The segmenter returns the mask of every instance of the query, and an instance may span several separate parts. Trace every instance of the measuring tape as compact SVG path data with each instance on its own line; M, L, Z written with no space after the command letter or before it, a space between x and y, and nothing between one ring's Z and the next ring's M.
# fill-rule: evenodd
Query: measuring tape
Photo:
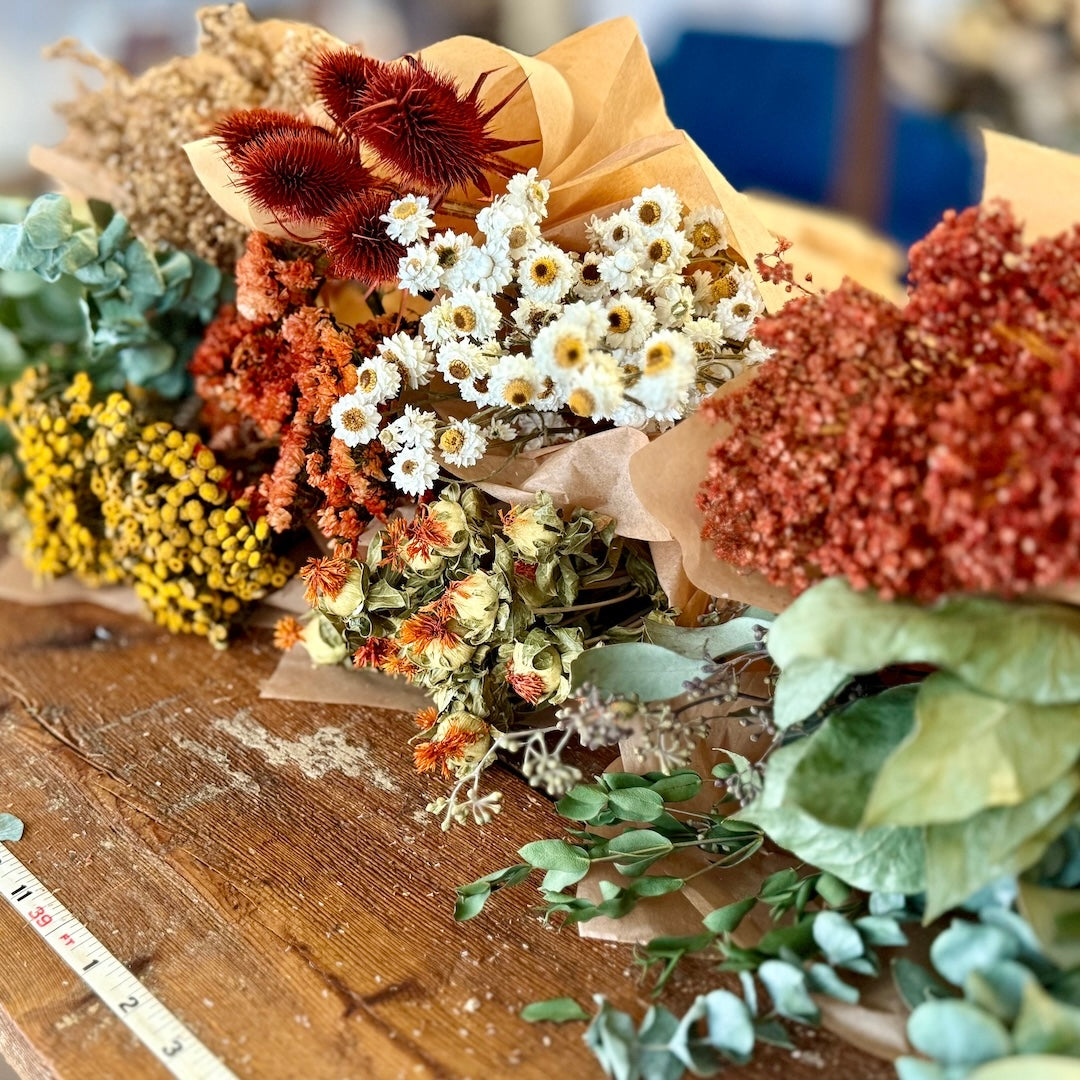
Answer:
M177 1018L72 915L10 851L0 844L0 893L52 949L178 1080L237 1080L236 1076Z

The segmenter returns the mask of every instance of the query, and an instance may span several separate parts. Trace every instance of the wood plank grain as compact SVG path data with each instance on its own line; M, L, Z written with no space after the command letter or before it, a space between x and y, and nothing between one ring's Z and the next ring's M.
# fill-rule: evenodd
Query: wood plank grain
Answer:
M8 609L0 617L0 806L27 822L26 837L12 850L241 1077L323 1080L363 1077L549 1077L558 1069L601 1075L575 1030L526 1025L516 1015L525 1002L565 993L587 1002L595 991L640 1015L649 1004L630 974L632 950L545 926L531 910L528 889L504 894L478 919L459 927L451 921L453 886L513 861L521 843L556 833L559 821L548 803L507 772L498 777L507 805L496 827L443 832L421 808L438 787L415 775L405 745L410 723L402 714L258 699L259 685L277 659L266 639L253 636L220 655L198 641L168 637L141 621L91 607ZM0 1046L26 1075L78 1080L155 1078L165 1073L7 908L0 904ZM798 1055L771 1049L739 1074L744 1077L891 1076L891 1069L824 1034L801 1031ZM676 1008L717 979L702 965L684 975L672 994Z

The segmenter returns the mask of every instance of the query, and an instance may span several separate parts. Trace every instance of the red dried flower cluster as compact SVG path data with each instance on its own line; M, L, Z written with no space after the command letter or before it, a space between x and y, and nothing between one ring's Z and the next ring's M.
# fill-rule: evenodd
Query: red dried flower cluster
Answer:
M486 173L510 176L517 168L499 155L527 143L494 137L488 129L494 117L522 86L486 110L478 96L490 71L480 75L469 92L464 95L453 80L410 55L387 63L346 49L320 55L313 68L311 81L335 127L332 131L290 114L264 109L240 111L221 120L213 130L239 178L239 186L257 207L278 217L284 224L314 223L322 227L318 238L332 258L331 272L335 277L358 279L374 286L394 276L405 248L388 236L381 220L393 198L405 193L434 195L437 205L450 190L472 184L487 196L491 191ZM370 153L382 176L376 175L363 159Z
M338 397L355 389L355 363L374 353L377 342L393 320L385 316L356 327L343 326L314 301L322 283L310 261L280 253L263 234L252 234L237 268L237 305L224 307L209 328L190 362L196 390L204 403L202 419L210 430L209 445L239 460L255 457L254 477L246 494L265 514L273 530L285 531L312 515L326 537L355 541L373 517L383 517L398 499L386 475L386 453L377 441L353 450L332 436L329 414Z
M706 413L732 430L713 450L710 472L698 499L719 559L763 572L774 583L800 591L823 576L846 575L855 587L926 600L951 592L980 591L1011 594L1080 577L1080 228L1025 246L1019 224L1005 205L952 212L911 251L909 301L902 309L849 281L830 293L801 297L758 324L758 337L776 353L744 390L705 404Z

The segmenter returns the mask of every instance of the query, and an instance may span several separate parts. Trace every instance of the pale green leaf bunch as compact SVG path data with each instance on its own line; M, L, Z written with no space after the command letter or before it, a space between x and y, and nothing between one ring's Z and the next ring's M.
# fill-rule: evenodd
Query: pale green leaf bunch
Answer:
M152 250L132 234L125 219L103 203L91 202L88 221L78 220L68 197L47 193L28 205L11 199L0 207L0 381L11 382L28 366L44 364L63 373L86 371L101 389L121 390L130 385L146 388L168 398L178 397L189 388L186 365L206 326L214 315L230 285L217 268L188 253L175 250Z

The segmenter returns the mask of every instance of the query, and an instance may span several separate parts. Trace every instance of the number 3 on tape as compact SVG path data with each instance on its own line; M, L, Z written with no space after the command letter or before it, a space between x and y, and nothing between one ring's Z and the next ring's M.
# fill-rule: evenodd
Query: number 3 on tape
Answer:
M31 927L178 1080L237 1080L234 1074L175 1016L74 917L10 851L0 844L0 893Z

